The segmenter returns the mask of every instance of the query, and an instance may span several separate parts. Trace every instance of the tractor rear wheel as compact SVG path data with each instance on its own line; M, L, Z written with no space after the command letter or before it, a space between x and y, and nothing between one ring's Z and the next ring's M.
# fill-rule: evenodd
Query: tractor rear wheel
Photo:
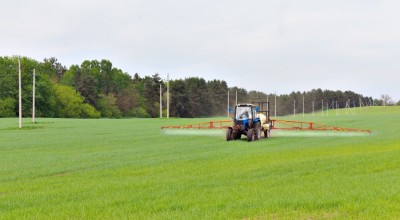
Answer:
M231 141L232 139L232 128L227 128L226 135L226 141Z
M254 130L253 129L249 129L247 133L247 141L249 142L254 141L255 137Z

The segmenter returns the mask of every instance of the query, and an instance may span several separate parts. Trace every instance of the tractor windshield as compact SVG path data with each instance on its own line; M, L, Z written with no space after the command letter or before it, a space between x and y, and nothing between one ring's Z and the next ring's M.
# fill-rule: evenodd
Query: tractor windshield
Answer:
M251 107L247 106L238 106L236 110L236 119L240 120L247 119L252 119L252 114Z

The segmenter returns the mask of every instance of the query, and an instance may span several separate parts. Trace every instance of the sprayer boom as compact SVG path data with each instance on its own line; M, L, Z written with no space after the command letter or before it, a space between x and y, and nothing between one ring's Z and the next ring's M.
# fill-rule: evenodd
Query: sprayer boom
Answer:
M327 125L318 123L288 120L271 119L272 130L293 130L316 131L328 131L351 132L357 132L372 133L372 131L363 129L351 128L340 127ZM205 122L197 124L193 124L177 126L162 126L161 129L226 129L232 125L232 120L221 120L219 121L213 121Z

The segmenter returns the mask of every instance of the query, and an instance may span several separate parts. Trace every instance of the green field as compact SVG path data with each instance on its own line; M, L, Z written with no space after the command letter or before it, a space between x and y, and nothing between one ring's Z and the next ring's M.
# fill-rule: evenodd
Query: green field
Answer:
M303 119L300 114L294 119L320 122L325 124L374 130L373 135L343 135L337 132L308 135L304 132L278 133L270 139L253 142L239 141L225 142L223 131L160 131L160 125L184 124L202 122L209 119L38 119L36 124L29 123L30 119L24 119L24 129L18 130L18 119L0 119L0 219L203 219L290 219L294 218L315 219L325 218L330 219L400 219L400 107L373 107L356 110L356 115L346 115L343 110L338 118L332 110L329 115L321 118L321 113Z

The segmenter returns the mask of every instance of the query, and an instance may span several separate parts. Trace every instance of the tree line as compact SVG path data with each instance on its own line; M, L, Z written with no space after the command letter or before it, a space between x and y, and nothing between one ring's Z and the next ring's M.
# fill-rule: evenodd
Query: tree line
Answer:
M111 118L130 117L159 117L160 101L160 87L162 92L163 115L166 115L167 83L156 73L150 76L140 76L137 72L132 76L118 68L114 67L109 60L86 60L79 65L73 65L68 68L63 65L55 58L46 59L39 61L26 57L21 57L22 87L22 108L23 114L26 118L32 114L32 95L33 70L36 69L36 117L84 118L92 118L107 117ZM169 81L170 93L170 117L196 117L227 116L227 108L228 90L231 95L229 102L232 109L236 101L236 92L239 103L271 100L270 109L275 110L274 102L270 99L275 98L275 94L267 94L257 91L248 91L242 88L229 87L225 81L216 79L210 81L197 77L183 78ZM302 103L303 96L307 103L325 100L327 104L337 100L342 109L348 100L354 100L351 105L359 105L360 100L364 103L370 103L372 99L350 91L334 91L315 89L308 92L295 92L277 96L277 115L285 115L293 113L293 102ZM0 57L0 117L14 117L18 115L18 57L6 57ZM308 104L304 112L312 112L312 107ZM315 104L314 111L320 110L322 106ZM299 112L303 107L299 104L296 108ZM375 105L382 101L375 99Z

